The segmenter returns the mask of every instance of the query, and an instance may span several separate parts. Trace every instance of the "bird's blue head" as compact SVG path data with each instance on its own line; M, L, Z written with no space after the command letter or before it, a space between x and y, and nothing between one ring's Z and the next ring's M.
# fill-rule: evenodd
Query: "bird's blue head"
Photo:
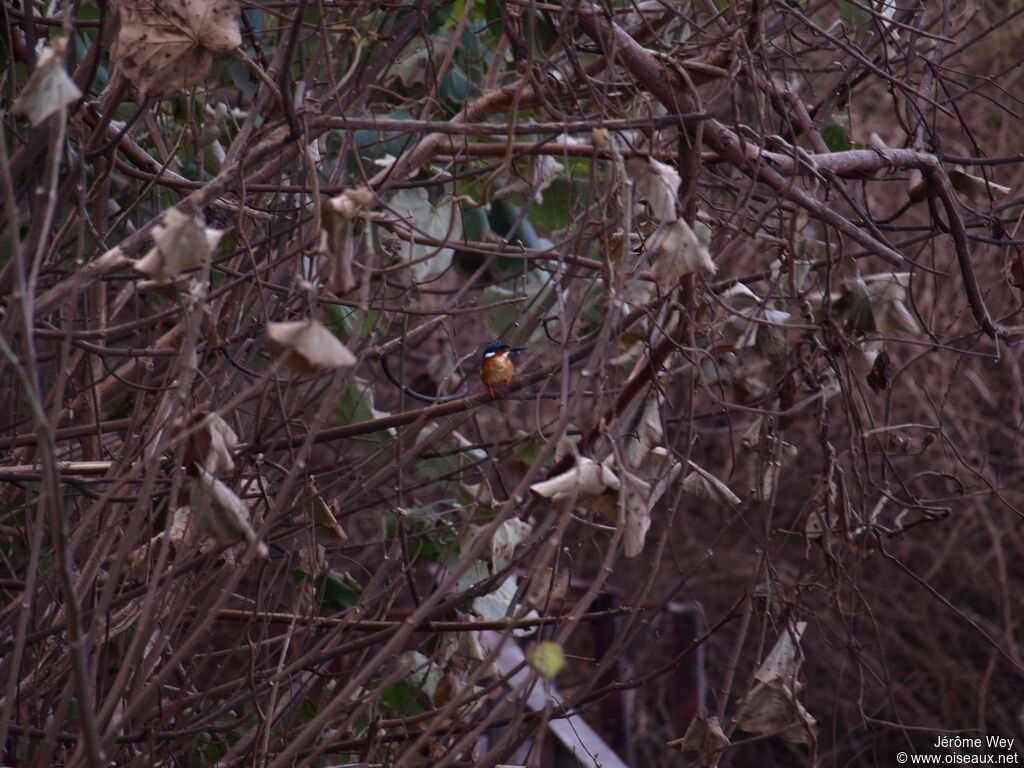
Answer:
M501 339L497 339L486 346L483 353L484 360L489 359L498 355L504 355L510 352L521 351L528 348L525 346L512 345Z

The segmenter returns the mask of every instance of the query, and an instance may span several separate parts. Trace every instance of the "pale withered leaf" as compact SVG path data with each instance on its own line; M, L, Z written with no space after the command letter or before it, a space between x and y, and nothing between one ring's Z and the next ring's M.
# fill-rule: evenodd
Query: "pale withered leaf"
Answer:
M264 335L274 357L282 360L283 364L303 375L340 368L353 367L356 363L356 358L348 349L333 333L315 319L267 323Z
M214 473L225 472L234 469L233 453L238 443L238 436L227 422L216 412L208 414L201 412L195 415L194 422L197 428L189 435L186 453L186 459L191 462L198 462L209 472Z
M608 490L618 490L620 486L618 478L610 468L587 457L579 457L575 466L569 470L548 480L542 481L531 486L531 491L543 497L556 501L581 497L597 496Z
M955 168L949 172L949 179L954 189L963 197L970 202L976 204L1003 197L1012 191L1011 187L997 184L983 177L966 173L962 168Z
M11 111L15 114L27 117L32 126L36 126L48 117L81 97L81 91L68 74L63 65L63 57L67 44L66 38L56 38L47 45L39 55L35 69L13 106Z
M683 490L697 497L722 506L734 507L740 504L741 500L724 482L691 461L688 465L693 471L686 476L682 484Z
M174 208L166 210L162 222L153 229L154 247L149 250L145 256L134 263L133 268L147 277L160 282L172 281L182 272L199 266L204 263L223 235L223 231L206 227L199 217L189 216Z
M677 218L678 190L682 179L674 168L652 158L632 157L626 161L626 168L640 197L647 199L653 218L659 222L674 222Z
M203 529L221 544L233 544L244 540L255 549L257 555L264 558L269 554L266 544L259 539L250 522L248 505L225 484L203 468L198 467L199 475L192 479L192 509Z
M694 752L706 754L717 752L730 745L730 741L726 736L719 720L716 716L698 713L691 722L685 734L682 738L668 742L668 746L672 747L681 752Z
M657 283L664 286L673 284L683 276L700 270L711 275L717 270L707 246L703 244L694 231L682 218L662 225L647 241L644 246L650 254L653 261L651 273Z

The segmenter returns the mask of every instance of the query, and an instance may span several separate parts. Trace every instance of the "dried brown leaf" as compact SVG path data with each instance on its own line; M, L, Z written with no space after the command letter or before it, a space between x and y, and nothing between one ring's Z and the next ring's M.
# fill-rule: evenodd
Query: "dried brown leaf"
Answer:
M992 182L981 176L969 174L959 168L949 171L949 178L953 187L959 194L972 203L981 203L991 199L1005 196L1011 192L1013 188Z
M328 281L330 288L341 295L352 290L356 287L352 266L355 251L354 247L353 222L360 214L363 207L374 201L374 195L370 190L361 187L346 190L339 195L326 201L323 205L321 213L322 230L321 241L321 250L330 260L330 275Z
M284 364L299 373L305 375L340 368L353 367L356 363L356 357L326 327L314 320L268 323L265 330L265 339L275 358L281 359Z
M709 251L691 227L682 218L665 224L647 240L645 247L654 261L651 272L656 282L663 286L673 284L681 277L697 271L713 274L716 268Z
M245 502L240 498L226 485L204 469L199 468L199 475L193 479L193 493L192 508L204 530L221 544L233 544L244 540L254 547L260 558L268 555L267 545L259 539L250 522L249 509Z
M816 720L802 705L788 686L777 687L758 683L742 705L741 714L737 721L737 727L751 733L775 735L793 743L809 744L814 742L816 735Z
M697 497L722 506L735 507L741 503L741 499L722 481L709 472L692 462L688 464L693 471L683 480L682 487L686 492Z
M81 91L68 74L63 65L63 56L67 43L66 38L56 38L40 53L35 69L13 106L11 111L15 114L27 117L32 126L36 126L48 117L81 97Z
M523 601L529 605L539 610L545 608L549 601L558 601L565 597L569 586L569 570L564 568L557 571L549 566L539 570L532 569L530 575L530 583Z
M672 222L677 219L678 189L681 182L680 176L674 168L652 158L633 157L626 161L626 168L636 187L639 196L648 200L653 218L660 222Z
M172 282L180 273L197 267L204 263L223 235L223 231L205 227L204 223L199 217L189 216L172 207L166 211L162 222L153 229L154 246L145 256L134 263L133 269L160 283Z
M699 713L692 720L685 734L682 738L668 742L668 746L672 747L681 752L693 752L705 754L715 753L730 745L730 741L726 736L719 720L716 716L711 716Z
M620 486L619 480L610 468L587 457L579 457L575 466L570 470L550 479L532 485L530 490L540 496L556 501L581 497L598 496L608 490L618 490Z
M214 53L228 53L242 44L237 19L239 12L237 0L122 0L119 4L121 27L111 55L127 77L139 90L156 97L168 96L180 89L198 84L209 76Z
M234 469L233 452L238 444L238 436L227 422L216 412L207 414L200 411L195 417L196 430L189 435L186 451L186 459L189 463L198 461L208 472L217 473Z
M328 505L320 495L316 495L306 506L307 517L313 522L325 528L332 533L334 537L340 544L345 544L350 538L338 521L335 509Z

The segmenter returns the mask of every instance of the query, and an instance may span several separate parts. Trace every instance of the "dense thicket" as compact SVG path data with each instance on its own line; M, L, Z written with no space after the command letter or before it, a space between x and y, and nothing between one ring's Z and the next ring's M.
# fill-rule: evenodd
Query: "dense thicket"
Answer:
M3 2L0 298L0 742L8 765L554 765L557 730L587 763L683 764L677 749L708 765L888 765L899 751L927 753L939 734L1020 738L1022 540L1021 211L1022 10L1007 2L683 0L419 0L166 0ZM515 376L492 394L478 379L484 346L497 337L521 346ZM1002 745L959 753L1013 753Z

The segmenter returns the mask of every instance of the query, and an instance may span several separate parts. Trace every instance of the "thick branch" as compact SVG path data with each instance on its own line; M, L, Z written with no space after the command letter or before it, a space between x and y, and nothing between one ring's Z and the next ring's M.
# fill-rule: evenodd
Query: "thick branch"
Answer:
M911 164L904 167L923 167L934 180L946 178L935 156L908 150L889 150L881 152L858 150L830 155L809 155L801 165L786 155L764 153L758 146L742 142L736 134L716 119L702 122L704 142L741 171L776 190L780 195L804 208L825 223L892 264L899 264L904 258L902 254L874 238L793 183L787 177L830 170L840 175L878 170L892 165L891 159ZM620 28L597 13L580 10L579 22L585 32L611 54L670 111L678 111L686 96L684 86L657 56L640 45ZM974 275L966 232L957 237L957 223L963 228L947 178L945 183L937 183L935 191L942 199L951 221L958 260L963 275L966 295L975 318L986 334L993 338L1004 333L991 319Z

